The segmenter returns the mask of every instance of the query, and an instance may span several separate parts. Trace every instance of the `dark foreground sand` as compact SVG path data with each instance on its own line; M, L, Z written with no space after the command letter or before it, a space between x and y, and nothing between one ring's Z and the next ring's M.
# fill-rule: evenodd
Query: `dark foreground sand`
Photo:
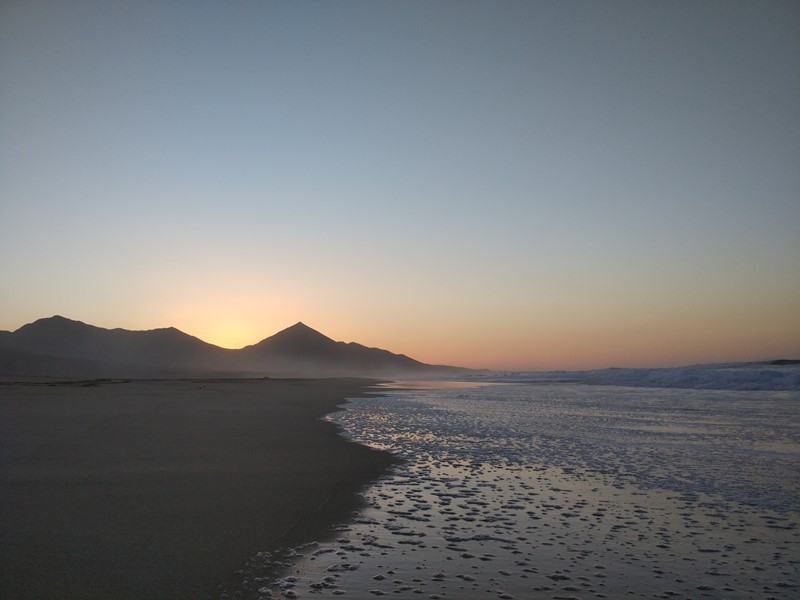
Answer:
M318 419L348 398L362 394L367 382L355 380L236 380L232 381L142 381L80 385L0 385L0 598L204 598L255 553L322 537L329 523L344 519L359 503L354 491L380 474L392 462L389 456L339 438L334 425Z

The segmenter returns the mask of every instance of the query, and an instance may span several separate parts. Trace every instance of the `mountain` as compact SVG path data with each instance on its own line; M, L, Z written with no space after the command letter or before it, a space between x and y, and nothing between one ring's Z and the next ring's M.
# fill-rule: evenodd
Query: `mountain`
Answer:
M68 377L72 378L121 377L276 376L300 376L307 377L340 376L409 377L453 375L467 370L450 367L428 365L404 356L354 343L336 342L300 322L254 345L238 350L231 350L212 345L171 327L144 331L102 328L59 316L55 316L30 323L13 332L0 331L0 377Z
M232 357L231 351L210 344L173 328L165 328L146 331L132 331L121 329L106 329L58 316L37 320L0 339L3 346L34 354L139 366L178 368L210 368L229 364Z
M59 316L55 316L30 323L13 332L3 332L0 336L0 375L9 376L129 377L158 377L189 376L208 371L228 372L236 369L233 351L214 346L174 328L165 328L146 331L132 331L121 329L105 329Z
M300 322L256 344L244 348L240 351L244 365L250 370L263 365L271 371L298 376L331 376L355 374L365 376L393 376L446 375L465 370L452 367L428 365L403 355L376 348L369 348L357 343L337 342Z

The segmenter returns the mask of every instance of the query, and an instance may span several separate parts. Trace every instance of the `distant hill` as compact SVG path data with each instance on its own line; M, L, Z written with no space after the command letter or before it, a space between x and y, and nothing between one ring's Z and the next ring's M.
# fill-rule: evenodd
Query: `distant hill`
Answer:
M59 316L55 316L30 323L13 332L0 331L0 376L7 378L22 377L67 377L71 378L124 377L269 376L325 377L330 376L414 377L453 375L469 371L455 367L428 365L404 356L354 343L336 342L300 322L251 346L236 351L212 345L173 328L136 331L121 329L105 329Z

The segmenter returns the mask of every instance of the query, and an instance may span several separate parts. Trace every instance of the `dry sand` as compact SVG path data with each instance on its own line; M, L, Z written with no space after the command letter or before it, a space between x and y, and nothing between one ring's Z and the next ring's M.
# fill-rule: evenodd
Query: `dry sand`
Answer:
M109 382L90 385L0 385L0 597L10 598L204 598L254 554L315 539L334 521L345 519L359 502L353 492L379 475L392 462L388 455L339 438L335 425L318 419L349 397L361 395L369 382L354 380L235 380L227 381L155 381Z

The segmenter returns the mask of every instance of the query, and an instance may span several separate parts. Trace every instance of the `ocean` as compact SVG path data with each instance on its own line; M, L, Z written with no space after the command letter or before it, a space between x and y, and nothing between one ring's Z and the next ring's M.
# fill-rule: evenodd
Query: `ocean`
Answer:
M356 399L328 418L340 425L346 438L399 455L403 462L363 492L367 508L336 528L335 540L289 550L284 578L255 588L259 597L429 598L569 599L610 598L797 598L800 594L800 391L737 391L627 387L565 383L530 382L441 384L413 389L383 389L376 397Z

